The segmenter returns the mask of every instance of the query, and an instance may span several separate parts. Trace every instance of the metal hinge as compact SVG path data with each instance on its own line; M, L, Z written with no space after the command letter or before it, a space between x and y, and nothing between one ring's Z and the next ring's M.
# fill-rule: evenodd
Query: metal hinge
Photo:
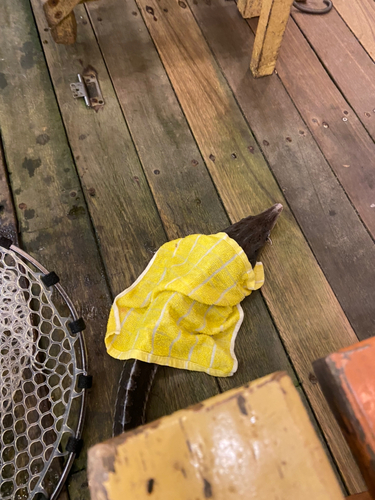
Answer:
M78 82L70 84L71 90L75 99L83 97L87 106L95 109L104 106L104 101L98 81L97 76L94 71L91 70L85 74L78 74Z

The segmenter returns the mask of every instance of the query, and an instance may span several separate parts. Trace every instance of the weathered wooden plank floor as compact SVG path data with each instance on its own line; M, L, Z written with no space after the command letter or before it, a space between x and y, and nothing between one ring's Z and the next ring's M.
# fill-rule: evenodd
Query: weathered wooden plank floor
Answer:
M106 355L103 339L111 300L140 274L156 249L167 240L189 234L217 232L245 215L256 213L279 201L286 207L273 235L274 245L265 249L262 257L267 275L264 288L244 302L245 320L235 346L240 368L233 378L216 380L204 374L162 368L158 373L147 414L150 420L276 370L286 370L296 382L347 490L352 493L364 490L362 478L320 392L311 368L312 362L343 346L375 334L375 143L374 67L369 23L359 32L360 20L373 15L371 2L356 3L356 24L346 18L349 0L340 0L336 10L323 17L307 16L293 11L275 75L255 81L248 70L255 23L242 20L232 0L104 0L77 7L78 39L74 46L56 46L46 26L40 0L2 0L0 7L0 149L0 232L19 240L24 249L57 273L86 320L90 370L94 377L84 435L85 448L74 465L67 492L71 500L88 498L85 473L87 447L110 436L112 415L121 363ZM106 104L97 114L72 98L69 85L87 65L97 70Z

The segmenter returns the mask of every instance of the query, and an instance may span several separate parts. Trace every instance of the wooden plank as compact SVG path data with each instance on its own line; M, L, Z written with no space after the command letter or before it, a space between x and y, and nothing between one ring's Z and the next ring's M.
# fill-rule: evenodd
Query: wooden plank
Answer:
M2 236L11 239L14 244L19 245L18 236L18 225L13 204L12 196L9 187L6 165L2 145L0 140L0 236ZM0 73L0 84L0 89L5 87L8 84L4 74Z
M368 492L362 492L362 493L351 495L348 497L346 497L346 500L372 500L372 498Z
M7 0L0 3L0 16L2 20L0 51L0 70L8 83L0 92L0 123L7 165L21 231L23 247L49 269L54 271L61 277L61 282L88 325L85 334L88 349L89 369L94 376L94 384L88 399L88 418L85 424L83 437L87 446L111 435L112 409L120 365L106 355L103 340L108 312L111 302L104 273L77 176L49 78L30 6L27 0ZM79 459L84 463L85 453L84 449Z
M202 152L231 220L236 220L250 212L255 212L271 203L285 200L259 151L245 121L186 4L179 5L169 0L148 2L141 0L139 4L147 24L189 123ZM309 380L311 361L319 356L319 352L329 352L333 345L347 345L356 337L290 212L286 211L275 230L278 251L271 254L268 248L262 255L267 271L267 281L263 293L288 351L320 423L351 488L355 491L362 483L354 471L355 466L336 425L329 413L318 387ZM281 288L287 292L280 293Z
M375 154L375 145L355 114L325 70L294 22L290 20L286 31L282 48L280 52L277 68L280 77L306 123L345 190L371 234L375 236L374 200L375 196L375 172L373 165ZM250 21L252 28L255 25Z
M70 475L68 479L68 487L71 500L90 500L90 494L88 485L87 474L86 470L82 470Z
M13 204L12 194L9 185L6 164L3 152L3 148L0 140L0 235L10 239L15 245L19 246L20 244L18 236L18 225ZM69 500L69 496L66 487L64 486L57 500ZM61 468L59 463L54 463L53 466L54 470L59 474L61 473ZM5 80L5 75L3 78L3 83Z
M293 0L262 0L261 10L256 32L250 64L250 68L254 77L259 77L271 75L274 71L279 51L283 38L287 23L289 19L290 11Z
M134 2L108 1L88 6L92 21L121 105L167 233L170 239L196 232L209 233L224 229L230 222L218 198L217 193L184 117L168 78L141 17ZM294 377L279 337L260 295L255 293L244 302L245 319L236 342L236 351L240 367L233 378L219 382L221 387L227 389L279 369L286 370ZM171 397L176 397L185 391L181 372L162 367L152 391L148 419L154 419L165 414L165 406ZM128 30L123 30L125 24Z
M375 67L374 63L334 9L328 14L323 16L308 16L293 10L293 18L318 55L320 60L355 112L371 136L375 140L375 105L374 101L375 89Z
M374 363L375 353L375 337L366 340L341 350L314 362L314 370L327 400L356 459L367 485L371 496L375 496L375 465L374 461L375 451L375 367Z
M86 199L99 241L103 260L113 295L117 295L134 281L144 269L156 250L166 241L166 236L131 138L125 122L84 7L78 5L75 10L79 24L77 44L72 47L59 46L53 43L48 31L39 0L32 2L55 90L70 143L77 165ZM217 393L219 389L214 379L203 373L199 374L186 371L160 370L156 382L157 394L151 401L151 416L168 414L175 410L198 402ZM84 103L73 99L69 86L70 82L76 81L77 74L90 64L96 70L106 104L98 113L86 108ZM118 371L122 366L121 362L114 361L117 370L113 377L107 422L111 427L118 382ZM211 207L207 204L212 200L202 183L202 189L197 188L197 195L203 200L200 215L208 224ZM193 213L197 208L194 197L179 212ZM179 222L179 216L172 213L179 207L174 206L168 212L173 227L177 227L174 221ZM191 185L188 180L185 191L181 191L187 199L191 193L187 191ZM155 168L165 169L154 163L151 175L156 178ZM75 469L83 467L85 462L80 460ZM173 185L171 199L179 186ZM190 231L195 222L190 215ZM170 230L171 238L175 237L177 233ZM163 152L160 147L160 164ZM163 179L161 185L166 181L162 172ZM99 340L104 344L102 335ZM213 202L212 208L217 209Z
M371 336L375 330L375 304L372 299L375 270L371 264L375 259L375 249L372 241L338 181L276 74L265 80L255 80L248 70L249 51L254 37L244 21L240 19L233 4L224 0L218 0L212 6L204 2L190 3L193 13L221 68L259 144L263 144L263 152L291 208L327 278L357 335L361 339Z
M345 497L347 492L341 476L338 469L333 457L327 445L327 443L317 421L309 403L303 390L299 385L296 389L307 413L309 417L310 421L313 426L314 430L318 437L328 459L331 467L335 474L337 482L339 483L342 492Z
M375 62L375 6L373 0L352 0L349 2L346 0L336 0L334 5L336 9Z
M266 500L273 498L284 500L295 498L338 500L343 499L340 488L291 379L285 373L279 372L210 399L196 407L181 411L157 421L150 426L143 427L96 446L90 450L88 468L90 489L93 500L148 499L152 493L152 498L171 500L177 498L182 500L212 498L223 500L228 498Z

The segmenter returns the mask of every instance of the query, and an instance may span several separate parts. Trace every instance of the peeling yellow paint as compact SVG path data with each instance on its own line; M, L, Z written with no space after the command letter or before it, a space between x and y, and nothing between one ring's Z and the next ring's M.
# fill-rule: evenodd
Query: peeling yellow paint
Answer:
M218 499L297 500L341 500L343 496L330 465L291 379L285 373L277 373L261 379L241 388L230 391L210 399L197 407L177 412L154 423L95 447L89 453L89 483L93 500L99 499L96 495L98 478L105 478L102 484L109 500L140 500L152 498L159 500L204 500L208 498ZM108 463L108 449L114 460L104 477L102 472L104 462ZM102 446L106 446L106 459L100 460Z

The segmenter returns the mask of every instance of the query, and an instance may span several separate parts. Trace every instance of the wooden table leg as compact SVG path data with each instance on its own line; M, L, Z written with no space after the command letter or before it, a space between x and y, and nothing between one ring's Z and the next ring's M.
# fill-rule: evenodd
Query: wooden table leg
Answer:
M243 18L248 18L259 17L261 12L262 2L262 0L238 0L237 5L237 7Z
M270 75L273 73L276 63L278 54L284 34L289 16L291 7L293 0L238 0L238 8L241 14L245 18L250 18L260 16L255 38L250 68L254 77L260 77Z
M69 45L76 43L77 31L77 24L74 12L73 11L58 24L55 27L51 28L51 34L55 42L60 44Z
M83 2L83 0L47 0L43 5L44 11L48 25L51 29L51 33L54 40L57 43L66 45L75 43L77 35L77 22L73 10L76 5Z

